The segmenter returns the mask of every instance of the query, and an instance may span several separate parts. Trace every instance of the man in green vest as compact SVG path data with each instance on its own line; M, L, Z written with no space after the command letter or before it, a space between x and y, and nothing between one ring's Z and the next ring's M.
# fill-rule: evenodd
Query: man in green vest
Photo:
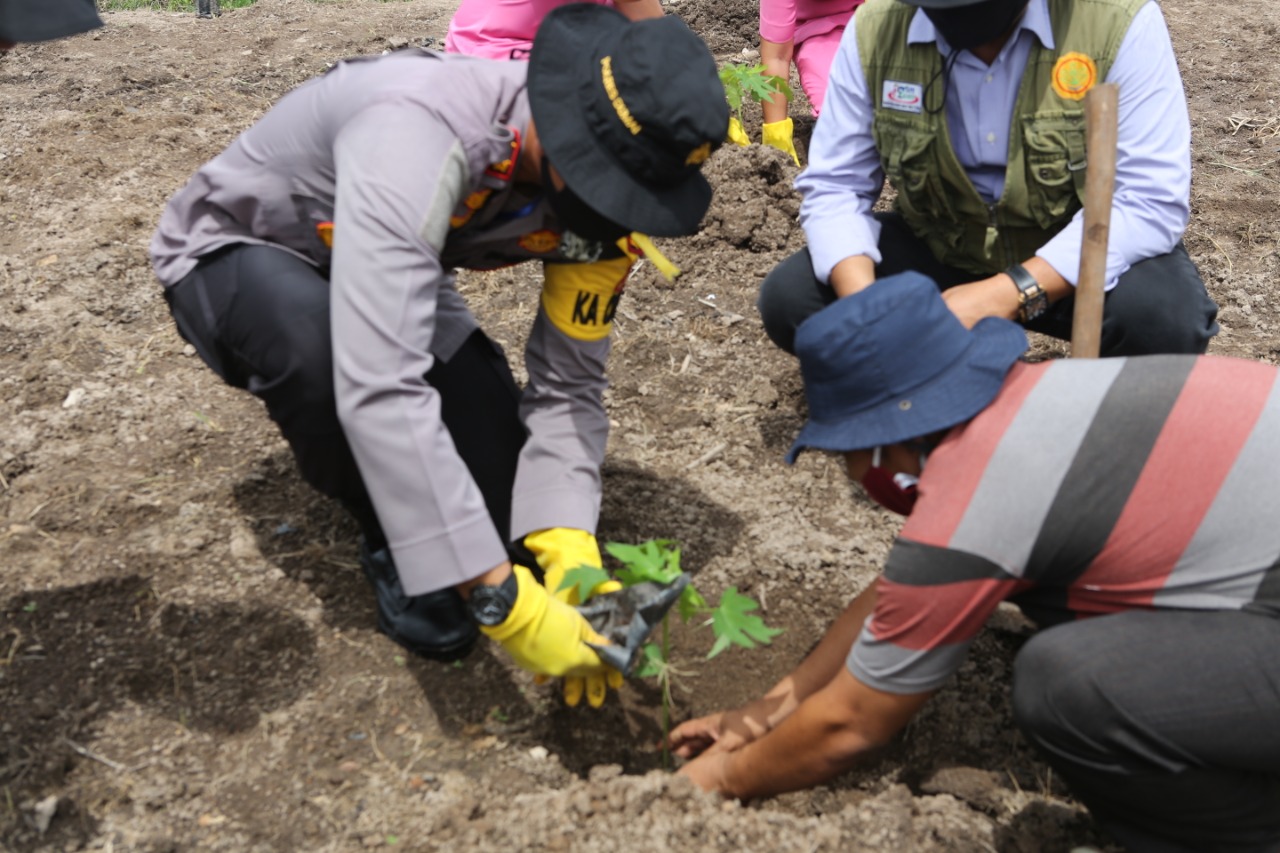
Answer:
M983 317L1014 318L1030 329L1069 340L1082 239L1082 200L1087 160L1083 97L1097 81L1119 84L1117 169L1107 263L1101 354L1202 353L1217 330L1216 309L1181 241L1189 217L1190 129L1184 93L1165 22L1154 0L868 0L848 28L833 66L829 91L811 143L809 168L797 179L808 246L779 265L763 282L759 303L766 330L777 345L792 352L796 326L825 305L896 272L917 271L935 279L952 311L970 327ZM892 212L872 212L886 177L897 192Z

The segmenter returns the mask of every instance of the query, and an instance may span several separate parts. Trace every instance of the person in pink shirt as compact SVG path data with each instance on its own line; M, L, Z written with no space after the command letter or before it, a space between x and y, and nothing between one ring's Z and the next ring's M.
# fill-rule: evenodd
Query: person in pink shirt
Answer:
M827 86L828 73L846 25L863 0L760 0L760 54L767 74L788 79L792 62L796 65L803 90L811 105L814 117L820 113ZM793 141L793 123L789 116L785 97L778 95L763 104L762 142L789 154L799 164ZM740 138L729 137L740 144L748 144L749 140L739 127Z
M543 19L551 10L575 0L462 0L450 22L445 41L445 51L492 59L527 59L536 30ZM598 4L616 8L631 20L660 17L664 14L659 0L589 0Z

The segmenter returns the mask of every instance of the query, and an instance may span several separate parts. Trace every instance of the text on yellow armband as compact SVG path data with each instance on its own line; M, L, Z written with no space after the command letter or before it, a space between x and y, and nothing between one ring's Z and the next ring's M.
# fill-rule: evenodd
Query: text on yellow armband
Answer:
M544 265L544 282L542 294L542 305L553 325L568 336L578 340L593 341L607 337L626 283L632 260L625 256L620 258L579 264L548 263Z

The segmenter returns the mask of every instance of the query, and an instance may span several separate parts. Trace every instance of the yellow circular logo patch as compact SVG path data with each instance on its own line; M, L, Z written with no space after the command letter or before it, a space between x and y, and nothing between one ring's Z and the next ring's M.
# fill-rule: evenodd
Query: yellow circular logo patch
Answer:
M1057 59L1052 72L1052 87L1059 96L1068 99L1081 100L1097 80L1097 66L1089 56L1076 52L1070 52Z

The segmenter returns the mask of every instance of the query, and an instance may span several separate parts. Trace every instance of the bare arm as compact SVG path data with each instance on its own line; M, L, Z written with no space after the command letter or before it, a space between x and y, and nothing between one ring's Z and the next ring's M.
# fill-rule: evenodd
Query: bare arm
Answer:
M707 750L713 753L732 751L762 736L788 717L808 698L831 683L844 668L844 662L875 602L875 586L874 582L861 592L835 621L817 647L789 674L781 680L762 697L740 708L688 721L675 729L671 735L671 746L676 755L688 758Z
M991 316L1016 319L1020 306L1019 293L1011 278L1002 272L988 278L950 288L942 293L947 305L967 327L971 327L982 318ZM1024 262L1025 269L1033 275L1046 294L1050 303L1054 303L1073 292L1073 286L1044 259L1037 256ZM834 270L832 278L834 284Z
M868 255L855 255L842 260L832 269L829 282L838 297L848 296L867 287L875 281L875 267L874 262Z
M842 667L828 685L804 701L792 716L770 733L739 750L708 755L686 765L681 771L702 788L742 799L766 796L814 785L849 769L866 753L888 742L915 714L932 693L902 695L886 693L864 685Z
M768 75L780 77L785 81L789 80L790 70L793 56L794 42L790 41L779 43L766 40L761 38L760 49L762 62ZM763 119L764 123L771 123L786 120L788 111L788 102L783 94L779 93L762 103Z
M660 0L617 0L617 8L630 20L634 21L649 18L663 17L664 13Z

